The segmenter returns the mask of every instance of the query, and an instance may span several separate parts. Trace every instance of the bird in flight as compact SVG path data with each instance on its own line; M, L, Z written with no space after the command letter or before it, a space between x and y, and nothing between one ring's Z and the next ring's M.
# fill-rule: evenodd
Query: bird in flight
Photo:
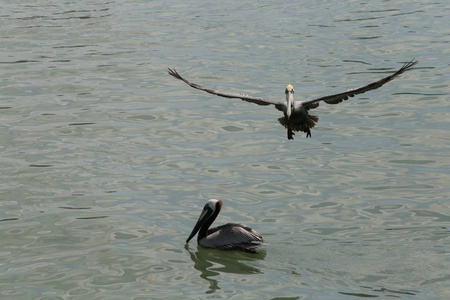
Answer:
M358 88L350 89L344 92L305 101L294 101L294 89L292 85L288 84L285 89L286 101L276 101L259 97L255 97L242 93L237 93L223 92L207 88L195 83L191 82L184 78L174 69L168 68L168 73L175 78L183 81L193 88L204 91L211 94L227 98L238 98L243 100L265 106L270 105L274 105L276 109L283 112L284 116L278 119L279 123L287 129L287 136L289 140L293 139L295 132L301 131L306 133L306 137L311 137L311 130L319 120L318 116L309 114L308 110L317 108L322 101L328 104L337 104L349 98L378 88L410 69L419 62L413 59L402 66L399 70L392 74L379 80Z

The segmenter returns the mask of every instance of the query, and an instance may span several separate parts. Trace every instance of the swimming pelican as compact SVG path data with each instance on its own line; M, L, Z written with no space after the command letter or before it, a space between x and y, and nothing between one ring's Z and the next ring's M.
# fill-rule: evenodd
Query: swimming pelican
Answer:
M318 116L308 114L309 109L314 109L318 107L320 102L323 101L328 104L337 104L355 95L364 93L371 90L377 89L413 67L419 62L414 60L406 63L397 71L391 75L361 87L353 89L349 89L344 92L305 101L294 101L294 88L290 83L285 88L286 102L281 102L263 98L255 97L242 93L232 93L216 91L191 82L182 77L175 69L168 68L168 73L172 76L183 81L191 87L204 91L211 94L227 98L238 98L250 102L265 106L273 104L276 108L284 113L284 117L278 119L279 123L287 129L287 134L289 141L296 134L292 131L302 131L306 133L306 137L311 137L311 133L310 129L313 128L318 121Z
M207 201L193 230L185 242L188 243L196 234L199 230L197 241L200 246L207 248L212 248L224 250L242 250L248 252L255 252L258 247L262 246L263 238L259 233L248 227L240 224L230 223L209 229L209 228L216 218L220 211L222 206L222 200L211 199Z

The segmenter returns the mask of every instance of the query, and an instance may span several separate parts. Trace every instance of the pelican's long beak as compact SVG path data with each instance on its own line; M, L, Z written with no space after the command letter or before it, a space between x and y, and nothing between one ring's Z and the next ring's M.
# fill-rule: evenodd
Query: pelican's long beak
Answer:
M202 211L199 217L197 222L188 238L187 237L186 243L188 243L196 234L204 224L209 218L212 214L213 212L210 208L205 206Z
M285 91L287 104L287 106L286 113L288 120L292 112L294 97L293 98L294 93L294 89L292 85L290 84L288 84Z

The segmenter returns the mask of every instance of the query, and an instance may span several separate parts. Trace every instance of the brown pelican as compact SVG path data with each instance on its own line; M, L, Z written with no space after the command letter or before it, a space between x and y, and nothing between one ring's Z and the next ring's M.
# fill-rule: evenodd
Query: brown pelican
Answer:
M306 133L306 137L311 137L311 133L310 129L313 128L318 121L318 116L310 115L307 111L318 107L320 102L323 101L328 104L337 104L349 98L362 93L379 88L385 84L411 68L419 62L414 60L406 63L397 71L391 75L361 87L353 89L349 89L344 92L305 101L293 101L294 89L292 85L288 84L285 91L286 97L286 102L281 102L263 98L255 97L242 93L232 93L216 91L191 82L182 77L175 69L168 68L168 73L172 76L183 81L192 87L209 93L215 95L227 98L239 98L245 101L252 102L261 105L274 105L276 108L284 113L284 117L278 119L279 123L287 129L287 133L288 139L293 139L294 131L302 131Z
M216 218L220 211L222 206L222 201L214 199L211 199L207 201L193 230L185 242L187 243L199 232L197 240L198 244L199 245L206 248L212 248L224 250L242 250L248 252L255 252L258 247L262 246L263 240L262 236L259 233L248 227L240 224L230 223L209 229L209 228Z

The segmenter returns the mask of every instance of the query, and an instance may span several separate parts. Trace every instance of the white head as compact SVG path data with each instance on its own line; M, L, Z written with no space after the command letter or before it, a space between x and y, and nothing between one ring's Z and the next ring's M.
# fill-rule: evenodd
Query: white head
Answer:
M215 199L211 199L207 201L205 205L205 208L208 207L214 211L215 211L217 203L219 203L220 207L222 205L222 201Z

